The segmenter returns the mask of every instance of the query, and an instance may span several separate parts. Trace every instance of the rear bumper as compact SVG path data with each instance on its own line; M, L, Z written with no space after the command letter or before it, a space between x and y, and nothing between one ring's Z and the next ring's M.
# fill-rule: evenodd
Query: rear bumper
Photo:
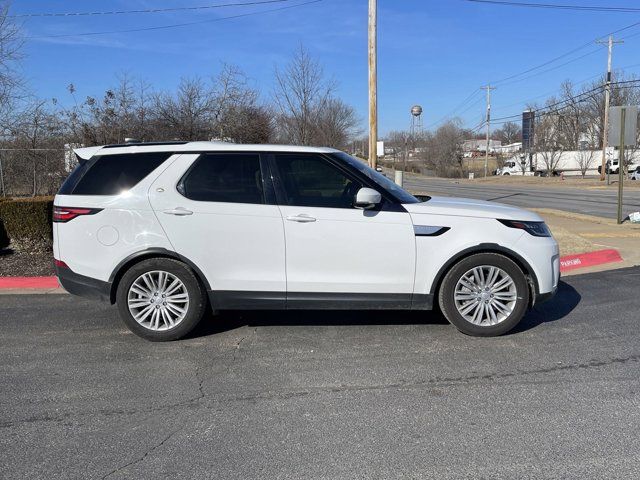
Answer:
M68 293L86 298L95 299L107 302L111 302L111 283L98 280L78 274L67 268L55 266L55 270L60 284Z

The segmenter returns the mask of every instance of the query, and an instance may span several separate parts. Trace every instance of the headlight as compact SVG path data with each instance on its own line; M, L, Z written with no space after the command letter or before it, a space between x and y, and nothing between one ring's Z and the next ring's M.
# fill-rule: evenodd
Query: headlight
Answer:
M526 231L530 234L537 237L550 237L552 236L551 232L548 227L544 222L520 221L498 219L499 222L508 227L513 228L521 229Z

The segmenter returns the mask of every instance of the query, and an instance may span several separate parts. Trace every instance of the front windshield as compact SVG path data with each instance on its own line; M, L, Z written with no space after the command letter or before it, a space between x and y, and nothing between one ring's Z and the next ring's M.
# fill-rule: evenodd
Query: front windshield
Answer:
M343 152L332 154L352 166L372 180L383 189L389 192L402 203L406 204L419 203L421 201L388 178L382 174L376 171L361 161Z

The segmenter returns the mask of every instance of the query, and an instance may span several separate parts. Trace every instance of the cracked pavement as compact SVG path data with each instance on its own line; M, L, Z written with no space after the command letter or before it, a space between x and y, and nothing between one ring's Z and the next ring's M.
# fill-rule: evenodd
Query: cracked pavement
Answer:
M640 267L569 277L554 300L531 311L515 333L499 338L471 338L458 333L437 314L414 312L230 312L207 320L189 340L155 345L133 336L119 320L116 308L64 295L0 296L0 478L96 479L169 478L292 478L634 478L640 474L640 345L638 332Z

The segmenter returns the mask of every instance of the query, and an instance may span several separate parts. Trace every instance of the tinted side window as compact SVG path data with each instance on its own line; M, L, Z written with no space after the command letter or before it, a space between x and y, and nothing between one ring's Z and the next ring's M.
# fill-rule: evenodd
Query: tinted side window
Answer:
M276 154L275 159L284 187L287 204L293 206L327 207L332 208L352 208L354 197L362 184L348 176L321 156L312 154Z
M258 154L223 153L205 154L199 157L178 185L178 191L187 198L198 201L259 204L265 204L259 156Z
M89 165L89 161L83 160L79 162L71 173L63 183L58 193L62 195L70 195L73 191L79 181L82 177L86 171Z
M77 182L71 193L77 195L116 195L133 187L173 154L168 152L156 152L152 153L139 153L97 156L86 162L85 172Z

